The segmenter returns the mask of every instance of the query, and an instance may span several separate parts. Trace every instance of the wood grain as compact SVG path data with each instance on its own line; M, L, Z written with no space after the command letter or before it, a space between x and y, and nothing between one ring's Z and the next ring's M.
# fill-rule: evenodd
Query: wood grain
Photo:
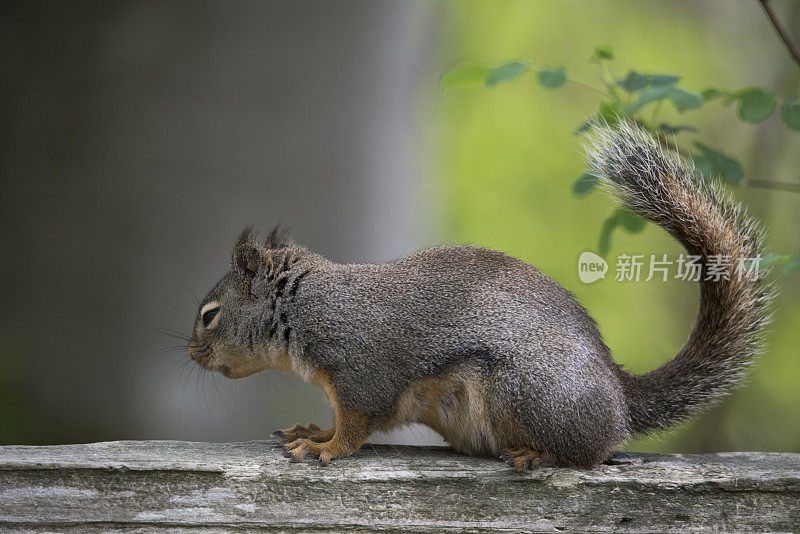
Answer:
M336 459L325 469L312 462L289 464L275 442L199 443L164 441L131 441L55 446L0 446L0 532L135 532L376 531L428 532L497 530L551 532L577 531L596 532L709 532L713 531L800 532L800 454L743 452L700 455L618 454L615 459L634 462L626 465L603 465L590 470L548 469L518 474L497 460L465 457L446 448L366 446L350 458Z

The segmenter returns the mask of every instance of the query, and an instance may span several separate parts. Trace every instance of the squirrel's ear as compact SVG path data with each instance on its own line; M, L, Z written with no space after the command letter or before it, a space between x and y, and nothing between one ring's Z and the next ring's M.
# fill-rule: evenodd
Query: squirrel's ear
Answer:
M254 233L252 227L249 226L243 230L234 246L232 254L232 267L248 277L253 277L264 262L263 252L259 244L258 238Z
M294 244L290 236L288 230L278 225L270 232L265 241L264 248L268 250L287 248Z

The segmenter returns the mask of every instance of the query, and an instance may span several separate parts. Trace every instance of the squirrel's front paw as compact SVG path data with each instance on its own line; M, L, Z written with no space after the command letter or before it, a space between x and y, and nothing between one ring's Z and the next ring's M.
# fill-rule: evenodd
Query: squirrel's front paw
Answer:
M312 441L309 439L302 438L292 441L284 446L285 451L284 456L290 459L292 463L300 462L308 453L319 460L320 465L327 466L334 455L328 449L325 445Z
M280 438L286 442L291 442L298 439L303 438L316 442L323 442L328 441L334 436L334 428L323 430L317 425L313 423L309 423L307 427L297 424L291 428L274 431L272 435Z

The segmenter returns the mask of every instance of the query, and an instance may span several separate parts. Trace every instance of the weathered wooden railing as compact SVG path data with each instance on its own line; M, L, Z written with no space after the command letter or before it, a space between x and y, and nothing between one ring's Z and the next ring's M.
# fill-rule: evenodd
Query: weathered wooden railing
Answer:
M444 448L366 446L353 457L336 460L326 469L311 462L291 465L281 454L276 442L200 443L154 441L150 442L115 442L44 447L0 446L0 532L98 532L102 531L247 532L271 529L286 531L480 531L498 529L550 532L573 531L674 532L800 532L800 454L770 453L734 453L699 455L620 454L614 458L632 463L600 466L590 470L548 469L518 474L497 460L465 457Z

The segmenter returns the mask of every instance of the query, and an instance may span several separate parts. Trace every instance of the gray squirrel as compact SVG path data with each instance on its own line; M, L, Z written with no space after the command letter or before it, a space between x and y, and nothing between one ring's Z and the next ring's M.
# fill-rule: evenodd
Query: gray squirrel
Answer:
M202 301L188 350L199 365L234 379L272 368L292 373L323 388L334 409L335 425L326 431L311 423L276 432L286 442L284 455L299 463L307 454L326 466L331 459L357 451L371 434L416 422L432 427L462 454L500 456L516 469L556 466L589 467L608 460L613 449L631 436L665 428L714 403L735 387L762 346L773 291L760 274L746 277L733 264L719 281L701 277L698 322L682 350L664 365L643 375L630 374L614 361L591 316L566 289L527 263L493 250L471 246L445 246L423 250L386 264L336 264L294 242L277 228L262 243L250 228L243 230L233 249L230 269ZM761 253L764 231L716 184L701 180L678 156L667 153L649 133L624 120L615 126L597 125L586 148L590 172L631 211L660 226L680 242L690 254L701 256L705 272L711 255L751 259Z

